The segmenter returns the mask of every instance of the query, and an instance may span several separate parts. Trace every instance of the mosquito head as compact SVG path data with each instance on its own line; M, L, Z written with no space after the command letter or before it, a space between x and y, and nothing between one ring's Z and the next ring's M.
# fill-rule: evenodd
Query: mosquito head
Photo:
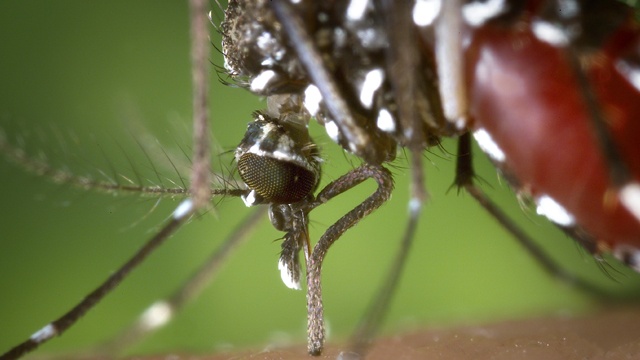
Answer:
M278 118L272 117L262 112L255 112L254 121L249 124L244 137L237 149L235 155L238 166L239 173L242 179L252 191L244 199L248 206L264 203L286 204L295 203L304 199L316 189L320 178L320 162L317 148L310 138L305 125L291 121L284 121L288 118L285 114Z

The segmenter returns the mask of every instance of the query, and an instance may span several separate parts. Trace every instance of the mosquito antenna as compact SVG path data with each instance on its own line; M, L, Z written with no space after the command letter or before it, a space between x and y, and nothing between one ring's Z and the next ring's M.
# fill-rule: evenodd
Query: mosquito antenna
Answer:
M4 134L0 134L0 151L6 158L26 171L37 175L46 177L53 182L59 184L66 184L83 189L92 189L110 192L123 192L136 193L146 195L184 195L188 192L185 187L174 187L170 188L162 186L145 186L131 181L131 185L120 184L116 177L110 182L97 180L87 176L78 176L68 171L55 168L44 161L29 156L24 150L9 143Z

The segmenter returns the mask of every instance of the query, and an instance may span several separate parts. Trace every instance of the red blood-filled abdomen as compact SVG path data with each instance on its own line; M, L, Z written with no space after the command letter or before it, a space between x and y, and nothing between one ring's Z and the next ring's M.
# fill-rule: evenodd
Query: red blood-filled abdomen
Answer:
M538 40L528 28L516 30L492 26L486 26L475 30L467 51L467 75L472 116L476 119L473 127L485 129L506 155L505 166L534 197L549 195L574 216L577 222L599 240L611 245L624 243L640 246L640 223L619 202L615 193L605 197L606 190L612 190L607 165L597 143L583 97L579 91L574 71L569 65L565 51ZM615 62L633 43L633 38L623 44L612 46L609 50L590 57L587 74L610 129L618 148L636 180L640 179L640 93L616 70Z

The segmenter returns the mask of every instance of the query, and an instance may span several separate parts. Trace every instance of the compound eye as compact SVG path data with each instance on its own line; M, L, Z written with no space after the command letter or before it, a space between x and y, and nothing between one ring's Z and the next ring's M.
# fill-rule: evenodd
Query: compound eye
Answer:
M267 202L277 204L289 204L299 202L312 192L317 181L316 177L313 172L291 162L276 159L266 156L262 156L251 153L244 153L238 160L238 168L240 176L244 182Z

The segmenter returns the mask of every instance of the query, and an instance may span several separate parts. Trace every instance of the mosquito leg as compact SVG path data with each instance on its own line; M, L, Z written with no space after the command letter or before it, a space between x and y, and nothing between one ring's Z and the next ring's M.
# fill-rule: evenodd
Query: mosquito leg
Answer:
M212 254L208 260L185 281L181 287L168 297L157 301L147 308L134 324L122 331L117 336L98 347L95 353L102 355L109 354L114 355L131 346L163 327L172 320L173 316L177 313L192 300L196 298L214 279L218 271L230 254L244 241L249 238L250 234L264 218L267 207L258 207L236 227L219 248Z
M394 35L393 42L399 45L390 48L388 61L394 65L389 68L394 73L391 78L396 91L401 125L405 132L404 137L411 154L412 183L409 207L409 220L398 251L387 276L373 302L368 308L351 340L352 344L350 352L341 354L341 358L363 358L371 340L380 325L388 308L412 245L422 207L428 195L424 187L424 176L421 158L421 154L425 141L421 126L415 113L414 101L416 90L413 74L416 72L407 69L417 69L417 51L408 43L413 40L408 34L413 34L413 27L406 20L410 16L411 6L402 2L392 2L384 4L389 8L388 23L394 30L387 33ZM447 100L444 103L444 117L458 128L465 126L467 106L463 80L461 76L463 63L461 58L462 48L458 34L461 22L460 17L460 5L458 1L448 1L444 6L442 18L436 26L437 47L436 56L444 66L438 67L441 82L439 88L442 98ZM403 49L395 53L394 49Z
M412 197L409 203L409 218L399 248L383 282L361 319L359 324L351 338L348 353L341 353L339 359L343 360L364 358L371 341L382 322L391 303L401 276L414 240L419 218L426 194L423 182L415 183L416 177L414 176L412 180ZM420 156L412 155L412 172L422 171L422 164ZM417 178L422 179L422 174Z
M210 198L209 192L210 161L208 100L209 92L209 72L208 61L210 48L208 38L207 0L189 0L190 18L192 77L194 133L193 134L194 148L190 190L195 208L199 209L207 204Z
M0 356L0 360L16 359L33 350L50 339L63 333L88 311L94 307L100 300L114 289L137 266L166 240L188 219L202 206L210 200L210 191L208 187L209 165L208 153L209 151L207 123L208 72L207 65L208 51L206 11L207 0L189 0L192 23L192 59L193 63L195 147L194 154L194 168L192 176L191 192L193 197L182 202L175 211L171 218L158 233L149 240L140 250L117 271L73 308L61 317L45 326L23 342Z
M606 294L597 286L574 275L555 262L538 244L525 233L478 187L474 183L475 174L472 163L471 137L468 132L460 136L458 144L458 152L456 174L454 185L459 189L463 188L503 227L513 236L540 265L541 267L551 275L573 285L586 292L599 297L604 298Z
M5 360L16 359L35 349L40 345L55 337L60 335L79 320L84 314L95 306L103 297L109 293L136 267L150 254L174 233L194 212L193 203L189 200L185 200L176 210L171 218L158 233L154 236L129 260L124 265L97 288L89 294L78 304L68 312L61 317L45 326L34 334L28 339L13 348L4 354L0 356L0 360Z
M309 210L327 202L334 197L346 191L368 179L372 179L377 182L378 186L377 190L360 204L346 214L328 228L315 246L307 264L307 281L308 291L307 295L308 317L308 352L312 355L319 355L323 347L325 336L321 283L321 269L324 258L329 248L342 234L376 209L389 199L393 186L392 174L384 167L364 165L344 175L335 181L327 185L318 195L315 201L309 206Z
M382 285L374 297L374 301L368 307L351 339L350 352L341 354L340 359L363 358L367 351L371 340L380 326L389 307L403 271L410 250L413 243L418 222L419 210L416 214L411 213L408 223L397 253L387 274L388 274Z
M341 353L340 358L360 358L364 356L371 340L380 326L389 307L411 247L420 214L424 203L428 195L424 186L424 176L421 155L426 142L421 118L418 116L415 101L419 93L415 75L418 71L420 58L414 45L417 37L413 24L405 20L411 17L411 13L413 6L411 2L379 1L385 13L385 24L388 29L390 40L394 45L388 49L387 57L389 77L395 92L399 116L398 121L403 132L404 144L410 150L411 168L411 198L409 202L409 220L398 251L387 274L378 291L369 305L352 337L349 352Z

